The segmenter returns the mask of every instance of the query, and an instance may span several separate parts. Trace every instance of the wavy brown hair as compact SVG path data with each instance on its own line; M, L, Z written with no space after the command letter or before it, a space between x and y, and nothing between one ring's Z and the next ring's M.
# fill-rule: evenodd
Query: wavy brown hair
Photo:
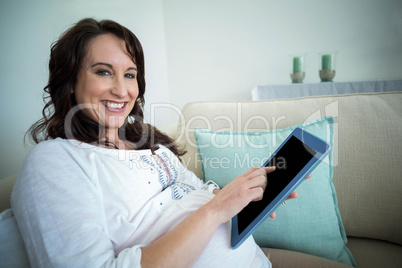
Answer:
M137 77L139 93L134 106L129 115L133 120L127 120L119 130L119 138L134 143L137 149L156 149L158 144L165 145L178 156L184 155L184 151L179 150L172 139L151 125L144 123L143 116L145 85L145 77L144 56L141 44L135 35L125 27L111 20L103 20L99 21L89 18L80 21L64 32L58 40L52 44L49 63L49 76L48 85L44 88L45 94L45 105L42 111L43 118L31 126L27 133L34 142L38 143L43 140L52 139L59 137L64 139L71 138L88 143L97 144L104 135L106 129L97 122L89 118L79 109L74 114L68 127L64 124L70 111L77 105L73 91L76 84L79 71L87 53L91 41L98 36L105 34L113 34L124 41L128 52L137 67ZM117 147L106 140L106 145Z

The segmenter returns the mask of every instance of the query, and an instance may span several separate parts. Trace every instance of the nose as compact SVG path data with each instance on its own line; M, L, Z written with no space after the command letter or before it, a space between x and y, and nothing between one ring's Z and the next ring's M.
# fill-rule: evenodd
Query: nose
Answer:
M124 80L124 78L115 77L113 80L113 83L111 89L111 93L116 96L120 98L123 98L127 96L128 94L128 89L126 84Z

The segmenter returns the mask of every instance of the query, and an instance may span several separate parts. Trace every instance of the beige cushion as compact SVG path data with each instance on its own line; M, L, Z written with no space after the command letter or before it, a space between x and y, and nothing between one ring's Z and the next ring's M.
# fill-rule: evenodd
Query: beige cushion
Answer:
M273 267L290 268L296 267L301 268L309 268L313 267L328 268L350 268L351 266L336 262L323 258L318 257L311 255L298 252L278 249L266 248L261 248L267 256L271 262Z
M185 147L188 153L183 159L184 163L201 178L201 173L193 133L193 129L197 127L215 130L242 131L258 131L283 128L317 119L324 116L334 116L336 121L336 134L334 150L334 184L337 191L340 210L347 234L352 236L376 238L392 241L402 244L402 230L399 226L402 221L402 203L400 199L402 192L402 91L393 93L385 93L342 95L282 100L237 102L203 102L187 104L183 109L184 120L179 123L176 135L179 144Z
M7 209L11 208L10 199L11 194L13 186L17 177L17 175L14 175L9 177L1 179L0 180L0 212L1 212Z
M402 246L400 245L383 241L370 239L361 238L349 237L348 247L352 253L359 267L370 268L386 267L387 268L400 268L402 263Z

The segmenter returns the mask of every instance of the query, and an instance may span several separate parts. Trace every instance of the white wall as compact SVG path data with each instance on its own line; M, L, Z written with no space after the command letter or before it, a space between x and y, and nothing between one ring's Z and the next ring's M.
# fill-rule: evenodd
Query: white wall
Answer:
M23 137L30 125L40 118L43 105L42 99L43 89L47 82L48 73L47 68L51 43L55 41L61 33L81 18L92 17L99 19L113 19L132 30L141 41L145 51L147 87L146 99L148 100L146 112L149 117L149 104L153 102L165 102L169 100L169 93L168 89L162 0L120 0L116 1L104 0L77 1L21 0L0 0L0 7L0 82L0 91L3 97L0 113L0 146L1 150L0 169L0 179L19 172L24 157L29 148L23 146ZM160 113L158 124L162 124L170 120L168 116Z
M173 103L180 106L190 101L223 100L246 100L251 98L250 90L256 85L279 84L290 84L288 56L292 53L308 53L305 83L319 82L318 67L318 52L339 50L337 73L334 81L353 81L379 79L393 79L402 78L402 0L339 0L335 1L321 0L252 0L248 1L232 0L170 0L163 3L164 7L170 96Z

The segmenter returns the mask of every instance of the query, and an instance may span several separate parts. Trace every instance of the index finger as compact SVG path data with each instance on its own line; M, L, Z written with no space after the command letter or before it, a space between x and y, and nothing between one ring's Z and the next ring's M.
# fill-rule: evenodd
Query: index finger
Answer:
M276 166L266 166L268 167L263 167L267 173L270 173L276 170Z
M260 174L261 175L265 175L274 171L277 168L274 166L267 166L269 167L265 167L255 168L251 170L253 171L250 175L252 176Z

